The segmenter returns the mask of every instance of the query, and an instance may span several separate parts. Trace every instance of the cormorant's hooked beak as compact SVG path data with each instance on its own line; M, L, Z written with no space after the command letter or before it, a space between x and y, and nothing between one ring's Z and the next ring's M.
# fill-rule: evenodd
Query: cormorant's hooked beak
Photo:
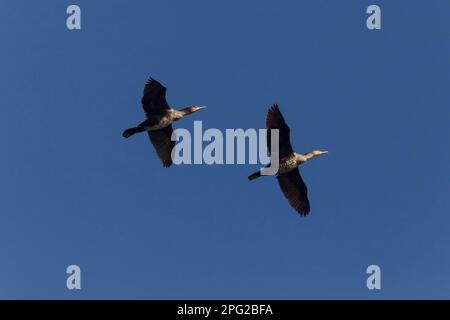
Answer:
M319 156L324 154L328 154L328 151L326 151L316 150L312 152L314 155L315 156Z
M190 113L193 113L206 108L206 106L194 106L190 108Z

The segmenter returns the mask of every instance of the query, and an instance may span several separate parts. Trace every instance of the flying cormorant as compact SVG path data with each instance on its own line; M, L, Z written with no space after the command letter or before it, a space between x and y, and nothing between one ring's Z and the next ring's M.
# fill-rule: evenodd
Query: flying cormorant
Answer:
M150 77L145 86L143 96L141 102L147 118L144 122L135 127L125 130L122 135L127 138L137 133L147 131L151 142L155 148L160 159L165 167L172 166L172 161L171 152L175 145L171 138L173 132L172 123L187 115L191 114L205 108L204 106L193 106L179 110L172 109L168 104L165 97L166 89L161 83Z
M276 104L269 108L266 119L267 137L266 136L269 153L271 150L271 136L270 129L279 129L279 169L276 176L282 191L292 207L301 215L307 215L310 211L310 206L307 193L307 188L300 174L298 167L310 159L329 152L317 150L302 154L295 153L291 145L290 138L290 129L286 123L279 108ZM248 177L250 181L262 176L259 170Z

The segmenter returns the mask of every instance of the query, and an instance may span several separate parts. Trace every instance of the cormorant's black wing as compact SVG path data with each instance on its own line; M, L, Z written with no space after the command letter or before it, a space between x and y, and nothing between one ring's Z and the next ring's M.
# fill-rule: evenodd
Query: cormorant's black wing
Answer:
M301 176L298 168L294 169L294 170L278 175L277 178L281 189L284 195L288 200L291 206L301 215L307 215L310 211L310 206L307 194L308 193L307 188Z
M172 164L172 159L171 155L172 151L175 146L175 141L172 141L171 138L173 131L172 125L159 130L151 131L147 131L151 141L152 145L154 146L159 157L165 167L170 167Z
M141 101L145 112L148 118L149 116L160 114L164 112L168 109L170 109L165 97L166 93L166 88L160 83L154 79L150 77L146 84L144 89L144 93Z
M281 158L292 153L293 151L290 140L290 129L286 123L277 104L276 104L269 108L266 118L267 138L266 137L269 152L271 152L271 129L279 129L279 154L280 158Z

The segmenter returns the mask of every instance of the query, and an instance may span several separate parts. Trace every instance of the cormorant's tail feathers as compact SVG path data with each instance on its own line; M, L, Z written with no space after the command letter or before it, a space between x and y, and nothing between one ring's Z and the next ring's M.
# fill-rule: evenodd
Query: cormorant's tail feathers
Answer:
M261 173L262 172L258 171L254 173L249 176L248 177L249 180L253 180L257 178L261 177Z
M145 131L145 129L141 127L135 127L127 129L122 133L122 135L124 138L128 138L137 133Z

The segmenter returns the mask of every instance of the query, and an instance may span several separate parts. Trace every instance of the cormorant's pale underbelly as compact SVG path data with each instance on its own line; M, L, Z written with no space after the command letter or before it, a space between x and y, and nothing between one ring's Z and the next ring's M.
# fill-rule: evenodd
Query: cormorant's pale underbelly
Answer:
M283 159L280 163L279 166L278 174L282 174L291 171L299 166L299 162L298 164L294 156Z
M280 167L277 173L278 175L281 174L286 173L295 169L298 166L280 166Z

